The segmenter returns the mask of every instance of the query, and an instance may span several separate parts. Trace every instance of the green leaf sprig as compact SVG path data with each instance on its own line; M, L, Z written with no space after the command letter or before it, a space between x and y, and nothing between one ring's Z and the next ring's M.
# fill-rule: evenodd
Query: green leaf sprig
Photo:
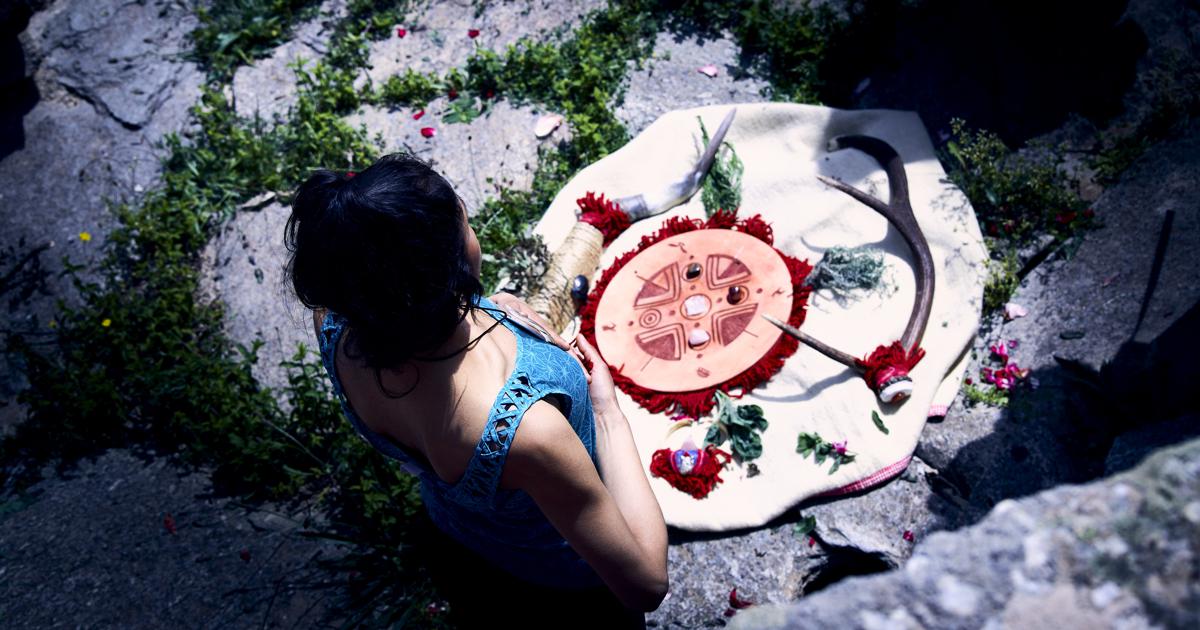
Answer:
M885 426L881 418L877 412L873 410L871 413L871 417L874 424L877 429L881 432L886 435L890 433L889 429Z
M854 461L857 455L844 449L846 442L836 443L827 442L816 433L799 433L796 451L805 457L813 454L816 465L822 465L826 459L831 459L833 464L828 474L832 475L843 465Z
M734 456L742 463L758 458L762 452L762 444L760 432L766 430L768 423L760 406L751 404L741 405L734 403L730 397L723 392L717 390L718 411L716 419L706 435L705 445L721 446L727 440L731 441L731 446Z

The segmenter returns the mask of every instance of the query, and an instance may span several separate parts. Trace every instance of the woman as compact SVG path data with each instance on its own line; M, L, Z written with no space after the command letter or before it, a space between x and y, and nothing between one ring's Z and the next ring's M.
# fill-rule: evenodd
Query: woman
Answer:
M518 611L548 623L564 623L556 607L610 627L644 624L642 612L655 610L667 593L667 538L664 519L643 472L628 423L616 404L611 376L596 350L581 335L572 347L552 334L553 344L515 324L510 312L541 321L520 300L504 294L483 299L480 279L481 252L463 205L448 183L423 162L405 155L388 155L357 175L318 171L298 189L285 239L292 254L288 269L298 298L313 311L324 364L349 420L366 440L419 476L428 516L447 543L431 561L451 599L451 613L469 625L509 618ZM592 367L585 372L580 356Z

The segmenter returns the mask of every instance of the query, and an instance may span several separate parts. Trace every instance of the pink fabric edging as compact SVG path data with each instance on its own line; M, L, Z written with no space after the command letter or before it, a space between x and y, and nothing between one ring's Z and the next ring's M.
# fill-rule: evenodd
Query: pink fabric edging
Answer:
M909 455L900 461L885 467L864 478L841 487L821 493L817 496L835 496L857 492L871 488L889 480L905 470L913 456Z

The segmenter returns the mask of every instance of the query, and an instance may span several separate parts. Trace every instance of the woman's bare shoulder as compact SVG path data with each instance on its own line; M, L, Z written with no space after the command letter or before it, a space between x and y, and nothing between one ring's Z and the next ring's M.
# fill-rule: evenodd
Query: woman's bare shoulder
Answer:
M549 482L562 483L564 479L580 478L584 470L594 467L581 440L560 410L545 400L534 403L529 407L517 429L510 447L501 480L502 487L527 488L531 485L543 485Z

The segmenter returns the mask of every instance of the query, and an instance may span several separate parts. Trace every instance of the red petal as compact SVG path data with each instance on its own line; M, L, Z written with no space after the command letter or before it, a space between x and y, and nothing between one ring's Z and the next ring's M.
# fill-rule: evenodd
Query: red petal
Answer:
M176 534L176 525L175 520L171 514L167 513L163 521L164 526L168 533L172 534Z
M239 557L245 562L249 562L251 558L250 550L244 548L239 551Z
M477 37L480 33L481 32L477 29L469 29L467 33L469 38L473 39Z
M397 28L396 30L396 34L398 38L403 38L407 35L407 30L404 28Z
M458 93L456 89L450 89L448 93L448 97L451 99L456 99L458 95Z
M743 599L738 597L736 588L731 590L729 597L729 604L732 609L743 609L753 605L752 601Z
M436 133L436 129L433 127L425 127L420 130L421 135L426 138L432 138Z
M413 114L413 118L414 120L418 120L424 116L426 111L422 109Z
M348 179L352 178L357 174L353 171L348 171L346 174L346 178Z
M903 534L903 539L908 542L913 542L915 537L911 530L905 530Z
M816 545L816 541L815 537L810 536L808 539L808 545L810 548Z

